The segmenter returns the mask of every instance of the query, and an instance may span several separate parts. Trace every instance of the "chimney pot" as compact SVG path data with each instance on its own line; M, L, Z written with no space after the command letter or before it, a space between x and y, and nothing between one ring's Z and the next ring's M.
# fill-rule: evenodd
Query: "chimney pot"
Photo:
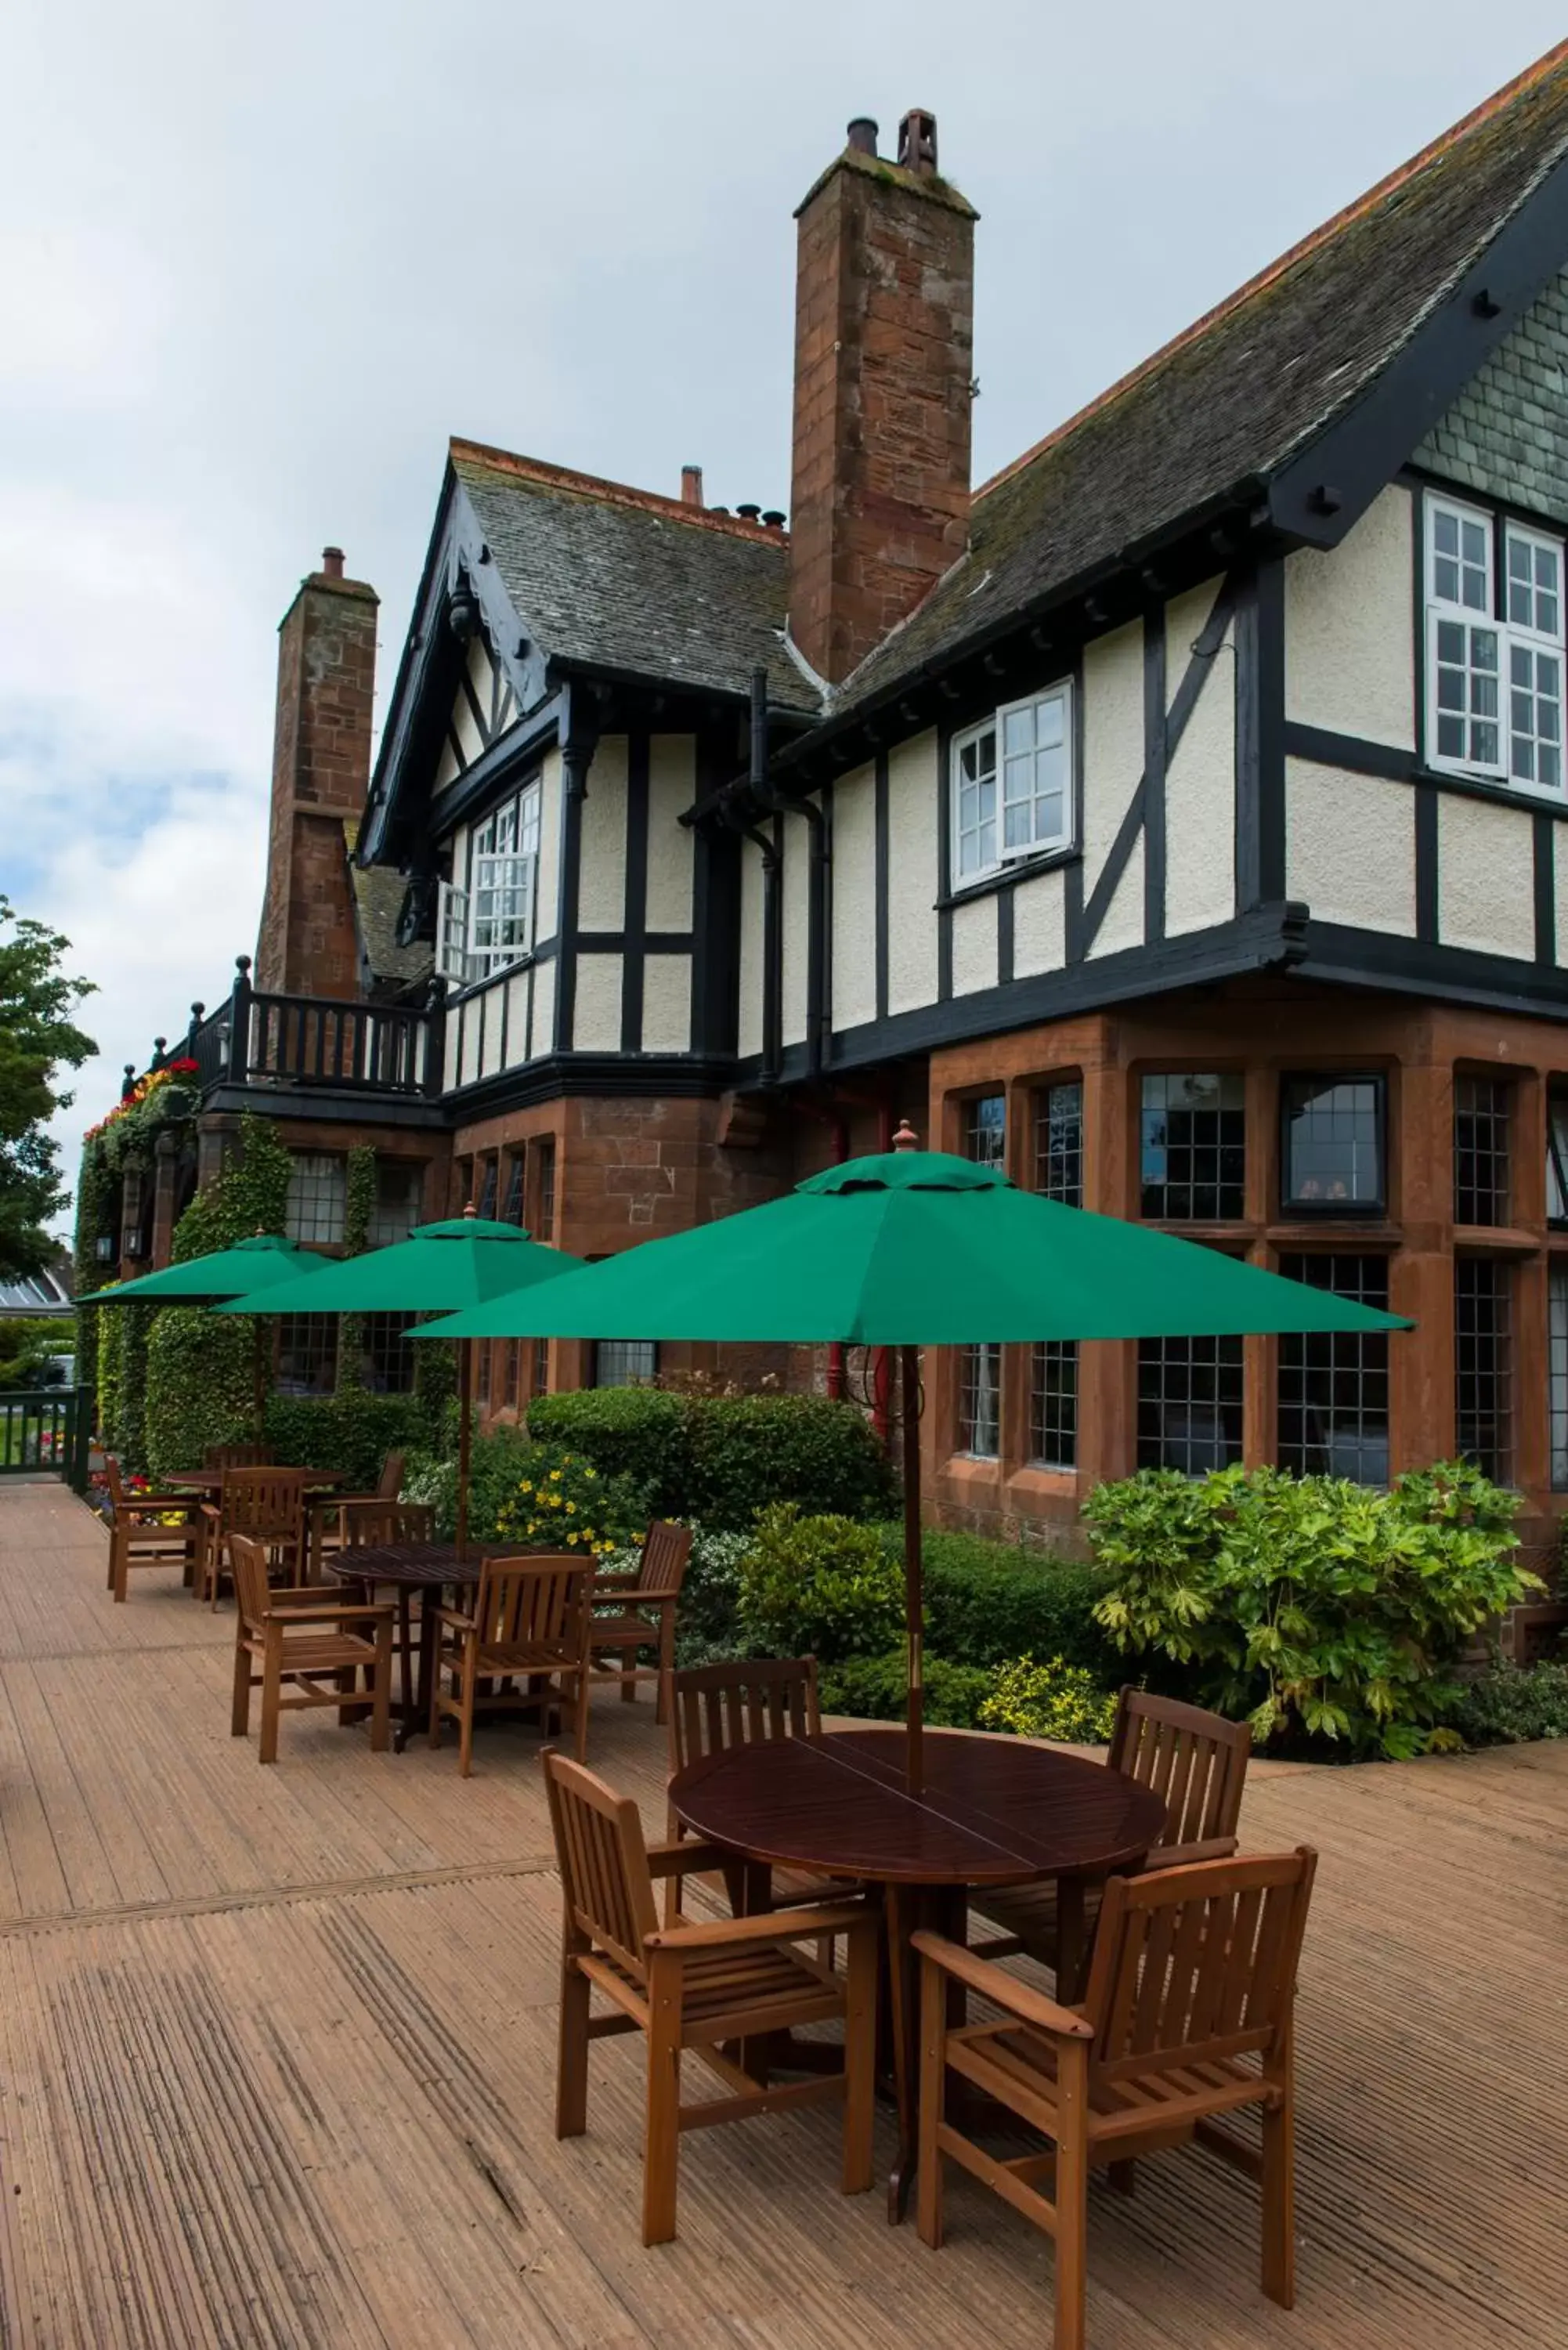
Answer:
M935 176L937 170L937 126L935 115L927 109L914 109L904 114L899 126L898 161L900 167L920 176Z
M783 530L786 520L785 511L777 509L771 509L763 511L762 519L763 525L771 529Z
M701 465L687 463L681 467L680 498L682 503L701 506L703 502L703 478Z
M322 552L322 570L328 578L340 579L344 577L345 557L343 549L335 546L327 546Z
M743 503L738 504L735 511L738 516L754 523L760 519L762 510L758 503Z
M875 120L866 117L857 117L849 121L846 131L847 145L852 150L874 156L877 151L878 125Z

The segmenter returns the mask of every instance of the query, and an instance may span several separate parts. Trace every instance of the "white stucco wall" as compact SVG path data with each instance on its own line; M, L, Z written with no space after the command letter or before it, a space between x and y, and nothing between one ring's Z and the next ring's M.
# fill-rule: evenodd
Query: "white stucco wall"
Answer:
M542 941L555 938L557 930L562 802L562 758L558 748L547 752L541 767L541 827L537 889L536 938Z
M655 931L690 931L692 921L693 834L678 820L695 800L695 738L689 734L653 737L650 744L647 901L647 927Z
M832 830L832 1025L836 1031L870 1022L876 1014L875 776L868 764L842 776L834 785Z
M1559 966L1568 966L1568 832L1560 827L1555 829L1554 874L1555 941L1556 961Z
M468 697L460 684L453 700L451 726L461 751L464 766L470 765L484 748L484 740L471 709ZM482 707L488 709L488 687L480 697Z
M462 771L458 756L450 741L443 737L434 777L433 789L438 793L457 778Z
M893 1014L930 1004L937 997L938 796L938 739L935 730L927 730L893 748L888 754L888 1011Z
M534 975L533 1024L532 1027L533 1056L536 1058L549 1055L555 1048L556 962L551 959L535 965Z
M527 1016L530 974L526 970L512 973L506 983L505 1038L504 1066L515 1066L529 1058Z
M1085 896L1092 891L1143 771L1144 736L1143 699L1143 628L1137 621L1086 645L1083 657L1083 722L1084 773L1082 783Z
M806 818L788 816L784 822L782 1028L783 1042L787 1045L803 1042L806 1033L811 833Z
M625 736L605 736L597 746L588 772L587 797L582 801L578 892L578 928L589 931L621 931L625 921L628 748Z
M1235 670L1232 628L1208 663L1200 690L1166 776L1166 924L1168 935L1182 934L1230 920L1234 914ZM1177 600L1191 611L1181 616L1179 667L1170 660L1173 608L1168 617L1168 707L1174 699L1190 660L1189 649L1208 617L1213 595L1207 589Z
M481 1019L480 1075L485 1076L498 1073L505 1065L503 1051L503 1037L507 982L499 979L482 992L477 1006Z
M1289 720L1407 749L1415 746L1412 552L1413 507L1410 491L1395 484L1384 490L1338 547L1330 551L1297 550L1285 562L1286 713Z
M1014 975L1021 978L1064 967L1065 960L1064 931L1064 874L1059 869L1022 881L1014 890Z
M995 986L998 983L998 951L997 895L992 892L953 907L951 919L952 981L955 997Z
M620 954L580 954L576 965L573 1050L579 1052L619 1053L621 1041L623 958Z
M1145 848L1141 834L1135 845L1089 954L1092 959L1141 945L1145 935L1144 896Z
M1500 806L1449 792L1439 795L1438 841L1438 933L1441 943L1531 960L1534 951L1532 818L1529 810Z
M650 1053L683 1053L691 1049L691 957L687 954L649 954L644 962L641 1050Z
M461 1048L459 1084L465 1085L474 1082L481 1074L481 1045L482 1026L479 1003L470 998L460 1008Z
M1286 760L1287 895L1308 905L1314 919L1410 937L1416 934L1414 798L1408 786L1294 759Z
M1191 590L1168 601L1166 608L1166 676L1168 709L1175 700L1186 672L1194 657L1194 649L1210 615L1223 581L1218 575ZM1227 653L1217 658L1228 663L1231 657Z
M749 838L741 842L741 933L738 1020L738 1050L742 1056L755 1056L763 1048L763 884L761 852Z

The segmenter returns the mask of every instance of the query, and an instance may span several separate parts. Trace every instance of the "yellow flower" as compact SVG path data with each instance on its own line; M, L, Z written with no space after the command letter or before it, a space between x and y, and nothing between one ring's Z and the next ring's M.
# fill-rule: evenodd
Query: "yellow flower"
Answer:
M593 1482L597 1473L590 1467L584 1471L585 1481Z
M549 1506L559 1511L562 1505L561 1495L553 1493L548 1496Z
M575 1545L578 1540L578 1534L574 1531L568 1534L566 1539L569 1545Z
M566 1500L565 1506L567 1513L572 1514L576 1513L576 1503L570 1500Z
M531 1493L534 1489L532 1480L525 1479L521 1482L521 1491L525 1493Z
M563 1472L559 1467L549 1471L551 1482L559 1482Z

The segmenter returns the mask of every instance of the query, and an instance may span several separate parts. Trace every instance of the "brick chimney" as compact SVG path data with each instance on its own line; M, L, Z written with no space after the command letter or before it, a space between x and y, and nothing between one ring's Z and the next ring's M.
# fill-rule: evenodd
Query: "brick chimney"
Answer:
M971 420L973 207L938 174L935 117L917 109L903 117L897 163L877 157L876 124L862 117L850 123L845 149L799 206L789 624L794 643L813 669L834 683L845 678L963 551L968 533Z
M253 981L259 988L347 999L358 993L358 948L347 853L364 806L370 764L378 596L368 584L345 577L343 552L329 546L319 570L306 576L281 624L267 873Z

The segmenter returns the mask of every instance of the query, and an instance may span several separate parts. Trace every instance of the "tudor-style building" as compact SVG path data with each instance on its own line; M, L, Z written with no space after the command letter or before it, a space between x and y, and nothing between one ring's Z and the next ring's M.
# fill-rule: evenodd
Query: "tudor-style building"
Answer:
M258 1100L286 1119L317 1224L347 1137L375 1139L393 1191L422 1165L422 1202L470 1193L589 1256L765 1198L824 1159L877 1144L905 1113L943 1146L1002 1158L1018 1180L1412 1314L1418 1339L1271 1339L971 1349L940 1365L925 1425L930 1501L977 1523L1069 1517L1092 1482L1142 1462L1282 1461L1368 1479L1464 1449L1554 1517L1568 1492L1568 802L1562 743L1568 484L1568 45L1512 84L977 491L970 490L973 210L937 170L935 121L911 113L890 161L864 120L800 205L792 515L705 508L695 467L669 499L455 441L368 793L369 596L329 560L286 621L274 839L256 983L195 1031L210 1133ZM491 1410L512 1411L539 1385L646 1374L651 1349L496 1347L483 1373Z

